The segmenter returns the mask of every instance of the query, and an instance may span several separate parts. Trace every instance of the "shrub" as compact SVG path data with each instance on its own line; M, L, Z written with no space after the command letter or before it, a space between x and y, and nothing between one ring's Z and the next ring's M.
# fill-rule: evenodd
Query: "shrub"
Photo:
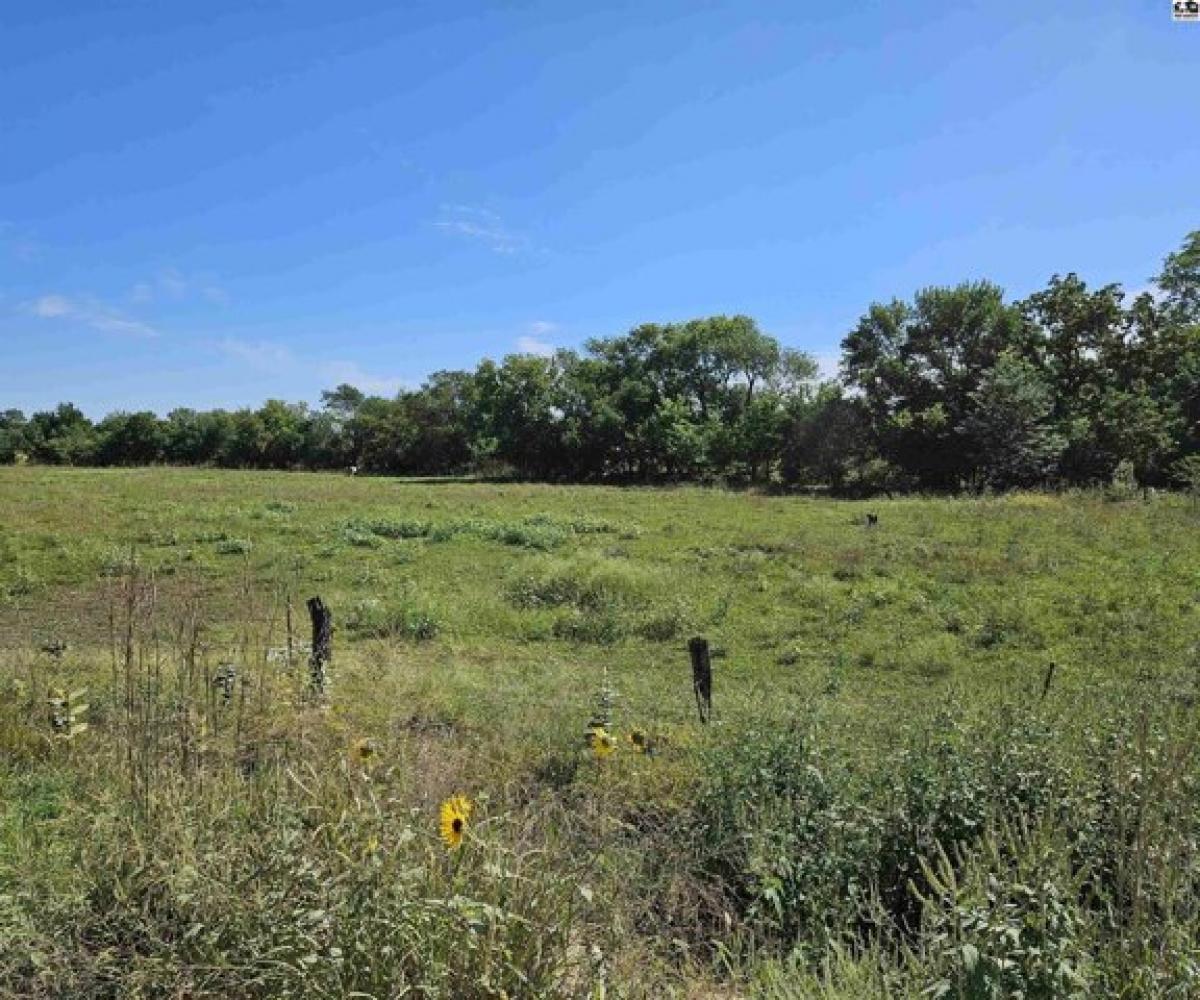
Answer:
M604 645L612 645L624 639L628 633L628 628L620 615L609 608L597 609L572 609L556 619L553 628L554 637L577 642Z
M922 896L922 943L927 996L950 996L976 1000L1022 997L1031 1000L1056 1000L1091 996L1090 958L1087 948L1087 918L1078 905L1080 883L1067 862L1069 855L1061 842L1042 833L1009 833L985 836L979 847L953 860L940 848L934 863L922 862L926 891Z
M877 852L878 822L860 800L861 786L842 768L818 752L811 734L798 726L737 732L705 752L702 784L684 834L695 846L694 865L699 876L727 909L739 915L761 941L816 954L858 921L867 898L871 862Z
M678 638L690 629L693 617L689 609L680 603L648 613L639 623L637 629L639 636L652 642L667 642Z
M381 544L379 538L374 534L349 527L344 527L340 534L341 539L347 544L354 547L369 548L376 548Z
M228 538L217 542L215 545L215 552L220 555L241 555L248 554L253 548L252 544L249 540Z
M544 562L511 580L508 586L508 597L517 607L529 608L570 606L580 610L635 608L644 604L649 590L649 580L644 574L620 561L596 557L585 557L572 560L557 560Z
M427 537L430 533L431 527L428 522L413 520L397 520L379 519L367 520L358 519L347 522L346 528L360 532L369 533L385 539L409 539Z
M441 632L441 623L431 610L411 602L399 602L387 604L375 599L367 599L354 604L347 619L347 628L361 636L372 638L402 638L414 641L428 641L433 639Z

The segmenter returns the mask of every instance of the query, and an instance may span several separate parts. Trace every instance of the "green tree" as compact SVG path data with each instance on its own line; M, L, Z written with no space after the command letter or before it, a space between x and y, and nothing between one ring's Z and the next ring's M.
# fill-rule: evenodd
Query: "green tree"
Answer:
M18 460L18 456L27 455L29 447L26 435L27 422L24 413L17 409L10 409L0 413L0 464L10 464Z
M90 460L102 465L149 465L162 461L167 438L162 423L153 412L144 411L133 413L117 412L107 416L96 426L94 452Z
M1030 350L1028 332L1017 309L1004 303L1002 290L988 282L977 282L949 288L928 288L918 293L912 303L874 304L843 342L843 375L848 386L861 395L875 444L883 458L897 465L924 486L940 489L956 489L972 478L974 450L965 421L975 405L972 396L1001 355L1010 351L1022 356Z
M781 473L785 482L793 485L828 486L837 493L843 491L859 466L871 456L872 448L865 405L860 397L848 397L837 383L826 383L820 387L812 399L797 399L789 408L783 433Z
M1179 250L1168 255L1156 282L1163 295L1163 305L1175 325L1184 326L1200 324L1200 229L1188 234Z
M95 441L93 423L72 403L61 403L54 410L38 412L31 417L26 428L26 438L34 460L44 463L69 465L86 464L92 457Z
M976 452L974 463L978 485L1002 489L1039 485L1051 478L1065 444L1054 423L1055 395L1049 381L1033 363L1011 354L1004 354L982 377L979 387L971 393L972 408L964 420L964 430Z

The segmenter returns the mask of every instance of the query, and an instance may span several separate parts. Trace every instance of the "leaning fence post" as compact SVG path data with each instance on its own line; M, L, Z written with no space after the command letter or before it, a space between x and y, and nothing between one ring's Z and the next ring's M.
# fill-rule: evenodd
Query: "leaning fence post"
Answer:
M700 721L706 725L711 716L712 673L710 652L708 641L700 636L690 639L688 645L690 654L694 689Z
M332 629L332 615L319 596L315 596L306 601L312 624L312 647L309 664L310 670L310 686L315 694L321 695L325 693L328 682L328 665L331 659Z

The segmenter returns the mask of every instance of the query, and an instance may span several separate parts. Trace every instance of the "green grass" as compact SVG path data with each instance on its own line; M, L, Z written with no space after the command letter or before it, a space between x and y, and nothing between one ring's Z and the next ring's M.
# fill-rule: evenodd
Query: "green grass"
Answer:
M1153 858L1143 840L1156 830L1194 836L1193 704L1200 679L1200 514L1179 497L1115 503L1093 494L841 502L698 489L624 489L205 471L0 469L0 751L0 968L11 995L389 995L401 985L443 996L803 996L913 995L942 983L951 996L1005 995L986 960L1008 938L977 888L998 872L1015 885L1041 879L1064 900L1052 926L1059 964L1081 971L1093 996L1129 979L1128 996L1187 995L1195 949L1189 887L1170 882L1163 860L1187 845L1168 838ZM335 612L332 689L322 705L304 695L305 667L280 664L290 600L296 640L307 638L304 599L318 593ZM436 842L436 803L459 791L480 801L477 839L449 859ZM1130 761L1161 785L1157 808L1177 810L1114 833L1096 817L1128 805ZM700 633L716 647L713 727L697 725L685 642ZM46 698L53 687L87 688L89 729L68 743L48 738ZM609 761L592 760L582 737L601 702L622 747ZM1141 951L1139 921L1152 919L1179 937L1153 960ZM1069 995L1025 955L1030 995ZM227 707L210 684L220 663L234 663L238 680ZM635 727L651 735L656 754L637 755L623 737ZM964 972L961 950L933 947L960 938L985 957ZM1074 862L1084 846L1109 866L1102 877ZM346 756L360 738L378 749L364 768ZM943 850L959 887L937 881ZM1129 919L1104 923L1100 896ZM1069 829L1062 845L1042 829ZM1092 877L1101 890L1065 886Z

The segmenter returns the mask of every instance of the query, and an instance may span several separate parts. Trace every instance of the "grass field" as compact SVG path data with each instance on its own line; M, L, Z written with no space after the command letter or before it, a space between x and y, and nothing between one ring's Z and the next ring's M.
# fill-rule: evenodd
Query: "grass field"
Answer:
M919 996L1191 996L1200 992L1196 697L1200 690L1200 511L1180 497L1115 500L1095 494L842 502L694 489L650 490L177 470L0 469L0 988L13 996ZM305 599L319 594L333 610L336 630L329 688L320 698L307 689ZM686 641L701 634L714 646L714 724L697 723ZM465 844L450 850L438 838L438 804L459 793L474 803ZM597 718L616 741L615 753L597 756L586 735Z

